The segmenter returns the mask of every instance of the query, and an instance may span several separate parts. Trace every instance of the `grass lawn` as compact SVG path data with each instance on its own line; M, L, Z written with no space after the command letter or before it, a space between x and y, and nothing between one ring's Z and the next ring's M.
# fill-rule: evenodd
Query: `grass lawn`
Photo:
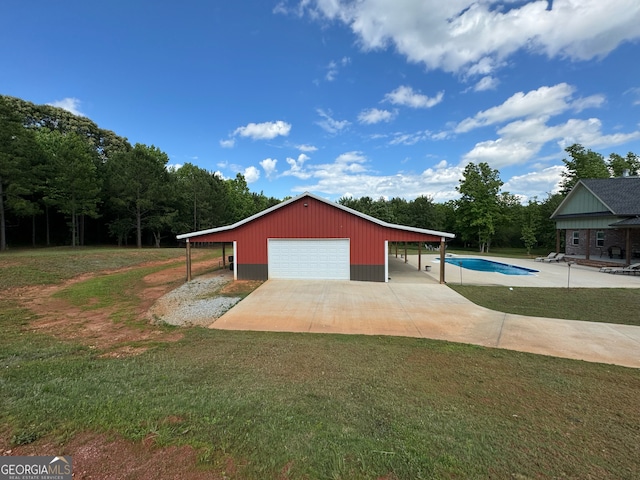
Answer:
M494 310L503 312L530 316L613 323L640 326L640 289L618 288L595 289L575 288L568 290L564 288L550 288L516 287L511 290L501 286L479 286L448 284L448 286L478 305Z
M156 446L190 445L198 451L200 468L225 478L384 479L518 478L631 479L640 477L640 410L637 406L640 370L422 339L364 336L238 332L189 328L179 342L158 342L141 355L113 358L76 340L60 340L29 328L37 314L20 306L19 299L3 294L7 288L40 283L42 275L51 282L77 274L149 261L132 255L129 250L102 250L79 260L74 251L38 252L39 262L26 253L0 255L0 328L0 432L12 447L46 441L62 445L83 432L106 432L138 443L153 437ZM131 288L132 272L111 274L108 281L94 281L60 296L92 308L123 306L124 316L131 310L132 295L122 301L121 292ZM140 251L146 255L182 260L183 250ZM24 264L40 274L15 273ZM7 265L14 270L9 280L3 276ZM237 467L230 474L226 469L230 458Z

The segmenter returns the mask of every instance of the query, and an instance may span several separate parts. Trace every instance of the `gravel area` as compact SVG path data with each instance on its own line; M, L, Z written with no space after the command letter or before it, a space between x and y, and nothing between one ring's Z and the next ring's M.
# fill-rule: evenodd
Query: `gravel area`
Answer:
M197 278L166 294L155 302L148 312L153 322L182 326L208 326L225 313L239 301L242 297L215 296L216 292L233 279L231 272L227 271Z

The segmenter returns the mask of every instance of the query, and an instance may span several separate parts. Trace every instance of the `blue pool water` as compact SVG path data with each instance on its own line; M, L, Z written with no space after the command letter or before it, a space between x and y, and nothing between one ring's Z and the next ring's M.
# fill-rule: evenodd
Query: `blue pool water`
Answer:
M528 275L539 272L537 270L531 269L483 259L471 258L449 258L451 257L445 259L446 262L464 268L477 271L494 272L509 275Z

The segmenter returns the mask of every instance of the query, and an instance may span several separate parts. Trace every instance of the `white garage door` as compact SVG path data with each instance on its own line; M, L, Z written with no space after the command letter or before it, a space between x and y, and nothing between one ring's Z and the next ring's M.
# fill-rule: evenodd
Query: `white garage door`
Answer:
M270 279L335 279L350 280L350 248L349 239L268 239L268 275Z

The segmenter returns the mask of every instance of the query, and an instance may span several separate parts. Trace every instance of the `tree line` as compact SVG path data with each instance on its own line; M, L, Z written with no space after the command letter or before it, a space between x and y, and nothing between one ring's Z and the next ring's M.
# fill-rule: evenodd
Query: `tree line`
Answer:
M278 199L250 191L242 174L228 180L189 163L178 169L168 168L168 155L157 147L140 144L131 145L128 140L98 126L88 118L75 115L57 107L34 104L14 97L0 96L0 250L5 250L9 243L17 245L83 245L87 244L150 245L160 246L162 240L175 245L175 234L196 231L233 223L279 203Z
M250 191L242 174L228 180L189 163L178 169L168 168L168 155L154 145L136 144L132 146L126 138L99 127L89 119L52 106L35 104L13 97L0 95L0 251L10 245L83 245L87 244L148 245L175 244L175 234L229 225L279 203L279 199ZM491 247L550 248L555 247L555 228L549 217L580 178L605 178L640 172L640 158L629 152L626 157L613 153L606 159L600 154L576 144L566 148L565 167L560 192L542 199L532 198L524 205L519 197L503 190L499 172L485 163L467 165L457 188L459 199L436 204L430 196L422 196L410 201L402 198L340 198L340 204L391 223L456 233L455 244L487 252Z

